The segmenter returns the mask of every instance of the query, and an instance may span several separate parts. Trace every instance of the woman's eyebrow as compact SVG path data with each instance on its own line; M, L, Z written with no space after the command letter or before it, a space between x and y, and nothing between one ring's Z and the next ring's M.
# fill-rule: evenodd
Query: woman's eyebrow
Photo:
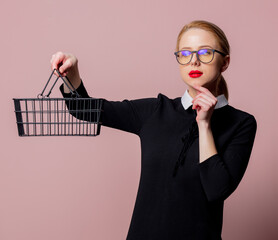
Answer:
M211 46L207 45L201 45L203 46L199 46L199 48L206 47L208 47L213 48ZM191 49L191 47L184 47L181 49Z

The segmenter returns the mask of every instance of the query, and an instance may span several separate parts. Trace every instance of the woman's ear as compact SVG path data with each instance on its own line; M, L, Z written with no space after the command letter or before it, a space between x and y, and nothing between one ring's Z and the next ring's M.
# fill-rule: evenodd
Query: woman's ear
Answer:
M226 55L223 60L223 64L221 68L221 72L223 72L228 68L230 61L230 55Z

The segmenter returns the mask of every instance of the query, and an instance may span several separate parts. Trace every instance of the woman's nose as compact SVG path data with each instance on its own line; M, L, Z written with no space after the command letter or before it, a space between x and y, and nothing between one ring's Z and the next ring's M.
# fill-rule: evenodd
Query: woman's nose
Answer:
M196 65L200 64L200 62L197 57L197 53L192 53L193 55L191 61L191 65Z

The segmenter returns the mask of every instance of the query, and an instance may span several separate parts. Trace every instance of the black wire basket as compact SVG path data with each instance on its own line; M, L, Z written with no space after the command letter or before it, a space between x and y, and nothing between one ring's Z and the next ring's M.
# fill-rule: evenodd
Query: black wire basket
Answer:
M54 69L51 74L41 94L38 94L37 98L13 98L14 102L17 127L19 136L96 136L100 134L101 123L100 120L102 109L102 99L92 98L82 98L73 86L67 77L64 78L57 69ZM71 94L71 98L51 98L49 97L54 86L61 77L65 84L70 90ZM52 78L55 71L57 72L58 76L47 95L43 95L46 88Z

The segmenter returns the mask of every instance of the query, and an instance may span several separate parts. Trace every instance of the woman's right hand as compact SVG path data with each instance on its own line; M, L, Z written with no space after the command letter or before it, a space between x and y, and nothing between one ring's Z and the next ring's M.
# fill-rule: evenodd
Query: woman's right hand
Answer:
M74 88L78 88L79 84L80 86L81 81L78 68L78 62L77 58L73 55L72 54L64 53L59 51L52 55L52 57L50 61L52 71L55 69L59 70L59 71L63 77L67 76L74 87ZM69 92L69 91L65 85L64 84L64 88L65 92ZM54 73L58 76L57 72Z

